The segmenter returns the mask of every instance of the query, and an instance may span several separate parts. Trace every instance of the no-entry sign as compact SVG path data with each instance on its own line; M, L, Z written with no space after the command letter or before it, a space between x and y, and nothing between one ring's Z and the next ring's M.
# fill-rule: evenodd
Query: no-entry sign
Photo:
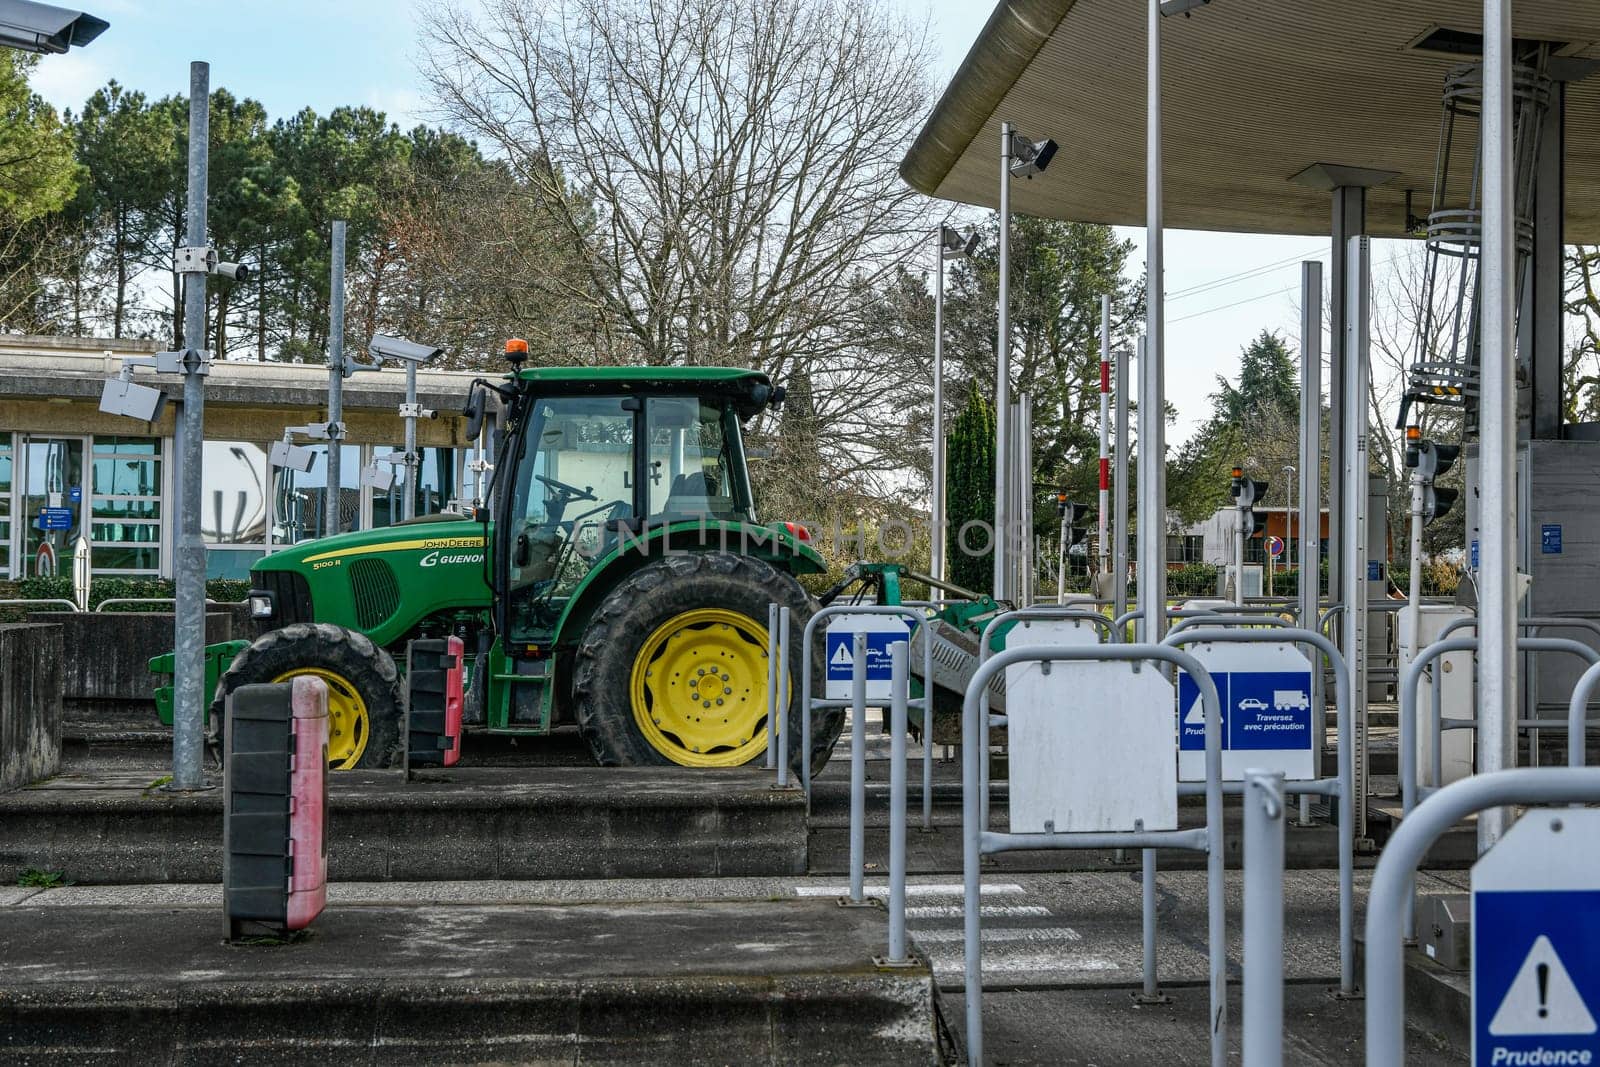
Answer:
M1570 1067L1600 1064L1600 809L1536 809L1528 812L1472 869L1472 973L1473 1063L1482 1067Z

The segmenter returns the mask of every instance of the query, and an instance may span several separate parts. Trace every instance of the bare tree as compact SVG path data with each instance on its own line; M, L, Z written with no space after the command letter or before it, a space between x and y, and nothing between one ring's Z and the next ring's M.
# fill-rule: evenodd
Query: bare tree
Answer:
M485 144L545 199L583 257L609 348L623 358L656 364L738 365L765 370L779 380L806 377L820 438L846 423L864 431L834 454L823 477L892 466L895 448L866 431L893 422L895 367L868 349L872 308L927 230L926 204L898 178L898 161L929 101L927 37L884 0L493 0L479 6L443 0L425 11L426 72L444 116Z

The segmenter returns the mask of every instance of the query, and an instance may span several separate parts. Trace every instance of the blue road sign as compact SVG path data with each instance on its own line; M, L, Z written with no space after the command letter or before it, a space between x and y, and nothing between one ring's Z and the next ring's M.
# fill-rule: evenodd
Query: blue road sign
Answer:
M1529 811L1474 867L1472 878L1472 973L1473 1063L1485 1067L1521 1067L1525 1065L1600 1064L1600 855L1600 810L1537 809Z
M1303 655L1289 645L1198 645L1189 649L1208 669L1222 705L1223 776L1227 780L1238 780L1249 766L1281 770L1293 781L1315 778L1311 675ZM1204 777L1205 715L1198 687L1191 675L1180 671L1178 682L1180 780L1199 780Z
M1562 554L1562 526L1558 524L1541 524L1541 554Z
M853 642L856 632L865 632L867 638L866 659L867 695L869 699L885 699L890 695L891 663L889 649L892 644L909 640L909 628L905 621L891 616L864 615L844 615L830 619L825 636L826 690L829 699L849 699L851 695L853 660Z
M47 507L41 509L36 518L35 524L40 530L49 531L67 531L71 529L73 524L73 512L68 508L59 508Z
M1478 570L1480 564L1479 541L1474 538L1470 543L1470 568L1474 571Z
M1370 582L1382 581L1382 565L1380 561L1372 560L1367 563L1367 577Z
M1283 555L1285 547L1283 539L1275 535L1267 539L1267 551L1270 556L1275 558Z

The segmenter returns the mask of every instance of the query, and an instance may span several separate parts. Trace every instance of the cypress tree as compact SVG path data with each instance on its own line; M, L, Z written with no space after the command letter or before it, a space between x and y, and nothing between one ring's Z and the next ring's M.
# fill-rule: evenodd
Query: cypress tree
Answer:
M955 584L981 593L993 591L993 552L995 432L994 410L974 384L965 405L952 423L947 437L946 538L947 577ZM964 539L960 531L969 523L982 523L970 529Z

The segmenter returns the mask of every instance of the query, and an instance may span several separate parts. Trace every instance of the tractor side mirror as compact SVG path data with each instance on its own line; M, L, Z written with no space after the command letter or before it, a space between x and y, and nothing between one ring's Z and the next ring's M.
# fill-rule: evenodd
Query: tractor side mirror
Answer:
M475 442L481 433L484 424L486 409L487 393L481 388L474 388L471 392L463 411L463 415L467 418L466 437L468 442Z

